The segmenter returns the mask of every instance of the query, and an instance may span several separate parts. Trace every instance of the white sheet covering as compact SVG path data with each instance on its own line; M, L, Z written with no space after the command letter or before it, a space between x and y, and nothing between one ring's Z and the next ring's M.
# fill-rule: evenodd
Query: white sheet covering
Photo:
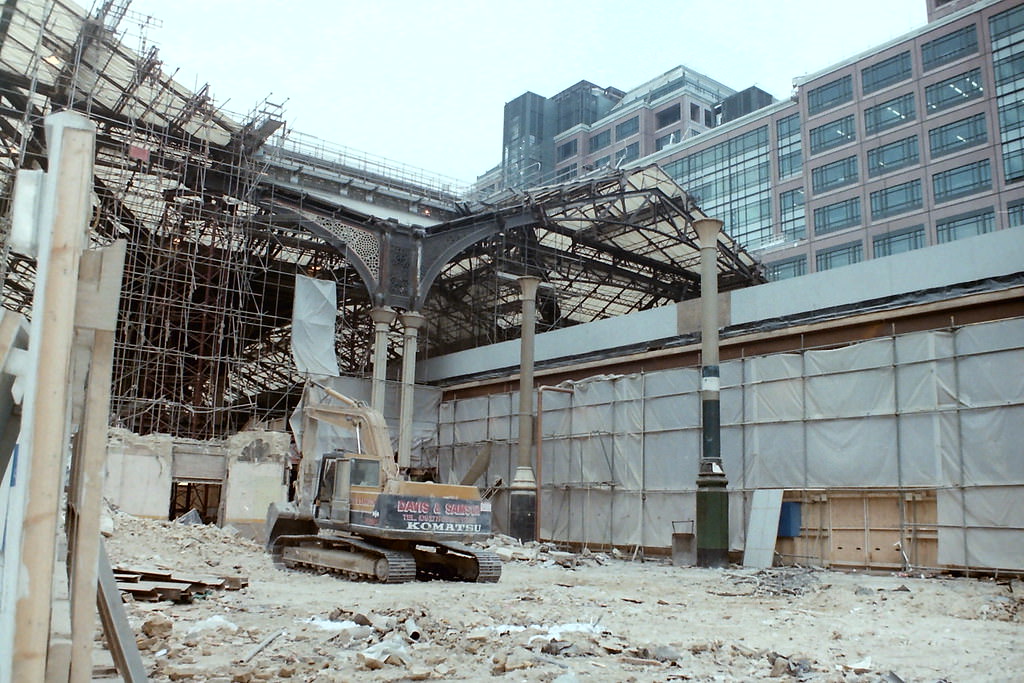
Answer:
M742 549L745 522L743 492L761 488L932 487L938 489L940 564L1024 570L1024 320L1010 320L873 340L841 348L747 358L722 364L722 454L731 489L731 546ZM593 378L571 384L573 395L546 392L542 419L542 537L571 542L669 547L672 520L693 520L701 435L698 369L686 368L636 375ZM438 433L441 465L463 473L482 439L501 441L505 455L492 458L488 482L499 476L509 483L516 450L518 397L513 393L444 403Z

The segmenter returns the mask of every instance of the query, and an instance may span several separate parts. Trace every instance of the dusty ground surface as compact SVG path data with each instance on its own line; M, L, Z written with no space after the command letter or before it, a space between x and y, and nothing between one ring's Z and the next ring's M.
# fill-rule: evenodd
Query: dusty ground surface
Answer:
M250 581L241 591L211 591L187 604L135 602L126 607L152 681L320 681L482 680L494 677L517 681L746 681L772 678L807 681L1006 681L1024 678L1024 586L1020 582L846 573L794 568L718 570L674 567L662 561L633 562L603 555L569 556L535 548L516 551L522 559L506 562L498 584L422 582L385 586L275 568L259 546L215 527L148 521L115 513L115 531L107 546L114 565L163 566L185 574L242 575ZM418 629L419 639L410 638L409 618Z

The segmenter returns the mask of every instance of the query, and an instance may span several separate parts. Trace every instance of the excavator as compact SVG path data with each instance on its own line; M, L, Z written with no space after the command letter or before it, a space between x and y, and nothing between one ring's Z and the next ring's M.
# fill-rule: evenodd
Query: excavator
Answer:
M355 434L355 450L335 449L324 452L303 450L299 468L300 492L296 502L270 505L267 522L267 548L279 566L334 572L359 579L388 583L435 579L477 582L498 582L501 572L500 556L465 544L491 536L491 503L482 499L476 486L409 481L400 475L382 413L321 384L318 388L336 401L314 400L318 393L308 384L302 404L302 444L321 444L315 434L336 427Z

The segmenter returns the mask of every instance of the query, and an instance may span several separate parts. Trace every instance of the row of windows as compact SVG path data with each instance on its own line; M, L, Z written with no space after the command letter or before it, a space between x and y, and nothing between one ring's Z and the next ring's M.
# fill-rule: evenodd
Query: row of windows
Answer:
M992 232L995 228L995 212L993 206L944 218L936 222L936 243L940 244ZM925 224L917 224L872 236L872 248L875 259L922 248L928 245ZM863 261L863 242L856 240L815 251L815 270L822 271ZM805 254L766 264L766 273L769 280L779 280L807 274L807 258ZM1017 227L1024 225L1024 200L1020 200L1008 206L1010 216L1009 227Z
M745 134L731 138L706 149L666 164L664 168L669 175L678 180L688 181L690 176L700 175L716 167L723 167L731 164L748 153L768 154L768 130L766 125Z
M639 114L615 126L615 133L616 141L620 141L638 132L639 130Z
M985 116L983 112L929 130L929 148L933 159L986 143L987 139ZM918 139L915 135L869 149L867 153L867 163L868 177L877 177L896 170L917 164L920 160ZM812 187L815 194L851 184L857 180L856 157L852 156L812 169Z
M926 108L931 113L938 112L983 95L979 68L933 84L926 88ZM865 109L864 114L865 131L867 135L874 135L916 119L915 94L909 92ZM855 140L857 135L852 114L811 129L809 133L811 154L816 154ZM1007 107L1006 118L1018 121L1024 120L1024 107ZM974 143L965 143L965 147ZM951 147L950 152L956 149Z
M867 156L868 177L876 177L917 163L919 159L917 136L911 136L868 150Z
M987 133L984 112L938 127L929 131L929 145L932 157L935 158L987 142Z
M856 140L856 129L854 121L854 114L849 115L811 129L809 133L810 152L812 155Z
M932 177L933 198L937 204L991 189L991 165L988 159L936 173ZM921 179L915 179L871 192L869 196L870 202L871 220L876 221L923 207L923 195ZM860 225L861 221L860 197L852 197L815 209L813 214L814 232L819 235Z
M857 156L852 156L834 161L812 169L812 190L815 195L823 192L846 186L857 182L859 178L858 171Z
M978 52L977 29L973 24L924 43L921 47L921 58L924 71L928 71L966 56ZM861 69L862 95L867 95L911 78L913 74L911 52L907 50ZM853 100L852 75L847 75L807 91L808 114L813 115L841 105ZM1012 31L1001 26L1000 30L1007 33ZM1016 68L1008 63L1007 69Z

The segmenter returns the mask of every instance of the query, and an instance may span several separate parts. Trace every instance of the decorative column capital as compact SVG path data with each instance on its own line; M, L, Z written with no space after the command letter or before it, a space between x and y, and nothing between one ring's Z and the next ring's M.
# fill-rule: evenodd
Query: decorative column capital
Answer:
M371 309L369 315L374 323L380 325L391 325L397 317L397 313L393 308L386 306L376 307Z
M397 315L402 325L408 330L418 330L424 326L426 322L426 317L415 311L407 311Z
M536 292L541 281L538 277L530 275L518 276L517 281L521 289L521 298L525 301L534 301L536 297Z
M722 220L708 217L704 217L693 221L692 225L696 231L702 248L716 247L719 233L724 225Z

